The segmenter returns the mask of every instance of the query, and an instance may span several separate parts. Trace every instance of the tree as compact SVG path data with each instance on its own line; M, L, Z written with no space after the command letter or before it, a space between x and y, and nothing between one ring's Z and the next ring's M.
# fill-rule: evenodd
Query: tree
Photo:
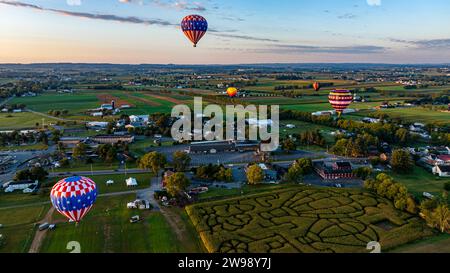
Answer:
M371 168L366 167L362 167L355 170L353 172L356 176L364 180L365 180L370 176L372 172Z
M413 170L414 164L411 157L410 153L406 151L402 150L395 150L392 155L391 164L393 170L398 173L407 173Z
M261 183L264 179L264 172L260 166L256 165L253 165L249 167L247 171L247 176L248 184L253 185L255 185Z
M233 180L232 170L230 169L224 168L226 167L221 166L219 170L215 175L216 180L221 181L230 182L234 181Z
M72 155L76 160L80 160L86 156L87 145L83 143L80 143L74 147L73 150L73 155Z
M173 164L176 171L180 172L184 172L190 164L191 160L191 158L188 153L181 151L176 151L173 155Z
M148 170L152 170L155 175L158 176L159 174L160 169L164 167L166 165L167 161L166 157L162 154L157 152L152 152L145 155L139 159L139 166L141 169Z
M40 167L32 167L30 171L30 179L35 180L42 181L46 179L48 175L48 173L44 168Z
M298 148L297 147L294 141L290 138L284 140L282 144L282 148L285 152L290 153L293 151L294 151Z
M438 229L443 233L450 229L450 209L449 209L447 204L440 204L432 211L427 211L423 213L427 222L429 225Z
M62 167L66 167L70 166L70 163L68 158L62 158L59 162L60 166Z
M189 180L185 175L186 174L178 172L166 178L166 188L168 193L172 196L176 196L185 191L188 186L190 185L190 181Z

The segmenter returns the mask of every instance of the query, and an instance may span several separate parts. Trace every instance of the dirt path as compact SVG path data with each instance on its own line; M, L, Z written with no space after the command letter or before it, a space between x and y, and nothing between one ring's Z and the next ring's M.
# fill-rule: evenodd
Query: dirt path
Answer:
M39 251L44 240L48 230L42 231L37 230L32 243L29 250L29 253L39 253ZM51 222L53 213L56 210L52 207L51 207L45 216L40 222L40 223L44 223L47 222L47 223Z
M187 229L184 222L179 215L175 213L169 209L164 207L161 207L160 211L165 218L168 223L176 234L179 241L182 242L185 238L189 236L187 233Z

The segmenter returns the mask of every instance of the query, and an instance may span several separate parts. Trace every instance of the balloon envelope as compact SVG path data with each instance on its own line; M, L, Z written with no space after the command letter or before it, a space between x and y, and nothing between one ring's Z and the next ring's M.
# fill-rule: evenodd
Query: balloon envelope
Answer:
M199 15L190 15L188 16L187 16L182 20L181 25L182 30L188 39L193 43L194 47L198 46L197 45L197 44L206 33L208 28L208 24L206 19L203 17Z
M319 82L315 82L313 85L314 90L316 91L320 91L320 89L321 87Z
M334 90L330 92L329 97L329 102L339 115L341 115L346 108L351 104L353 100L353 96L351 92L348 90Z
M231 87L227 89L227 94L231 97L235 97L237 95L238 91L238 89L233 87Z
M74 176L61 180L53 186L50 195L51 202L57 211L71 220L75 222L80 222L93 206L97 196L97 188L95 182L89 178L78 176Z

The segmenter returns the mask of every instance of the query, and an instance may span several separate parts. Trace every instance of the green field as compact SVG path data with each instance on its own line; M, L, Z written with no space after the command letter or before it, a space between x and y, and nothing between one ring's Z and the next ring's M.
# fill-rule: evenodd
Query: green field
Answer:
M229 199L197 204L186 208L209 253L233 253L237 252L260 253L267 253L271 252L280 253L314 253L319 252L336 253L365 253L368 241L379 241L385 250L432 235L432 232L421 219L410 214L396 210L390 201L359 190L349 190L308 188L295 186L291 186L284 189L269 191L262 193Z
M26 207L22 208L0 209L0 222L4 227L0 229L0 233L5 237L5 244L0 247L0 253L18 253L27 252L35 232L34 223L40 220L48 210L50 205L38 205L36 206Z
M432 174L421 167L415 166L412 172L408 174L402 175L394 173L389 174L398 182L406 186L411 193L422 199L424 191L430 193L436 196L441 196L444 190L444 185L446 182L450 182L450 178L443 178L437 177Z
M173 253L186 251L162 215L158 212L140 211L134 211L126 208L126 203L135 199L135 195L124 195L126 196L106 197L100 197L92 210L78 226L66 222L59 224L56 230L48 233L42 247L41 252L46 253L67 253L66 246L69 241L77 241L81 243L81 253ZM141 222L134 224L129 223L129 218L135 215L140 215L143 219ZM193 237L190 243L193 245L198 244ZM56 216L57 219L61 219L60 216ZM189 241L192 238L184 238Z
M18 103L23 103L29 108L35 111L39 112L46 113L50 110L63 110L65 109L69 111L70 115L81 113L87 110L99 107L101 103L97 98L94 92L90 93L80 92L71 94L67 94L47 93L34 97L17 97L12 100L9 104Z
M27 112L20 113L0 113L0 130L9 130L28 129L32 129L36 128L37 122L41 127L43 120L42 116ZM45 117L45 124L52 122L56 122L56 120Z

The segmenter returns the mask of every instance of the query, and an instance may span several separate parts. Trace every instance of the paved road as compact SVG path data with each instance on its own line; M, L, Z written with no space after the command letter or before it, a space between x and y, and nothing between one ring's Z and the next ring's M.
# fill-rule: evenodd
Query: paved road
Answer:
M4 106L6 104L14 98L14 96L12 97L10 97L6 99L1 102L0 103L0 107Z
M135 169L129 169L125 170L106 170L86 171L80 171L60 172L55 172L49 173L49 178L51 178L70 175L73 176L79 176L100 175L104 175L125 174L137 174L148 173L148 171L147 170Z
M143 190L140 190L137 194L137 198L143 200L148 200L153 207L153 210L158 211L162 210L161 209L158 202L154 197L154 193L161 190L162 188L161 180L162 180L161 176L157 176L159 177L153 177L151 180L151 187Z
M27 108L26 111L30 112L34 114L39 115L46 118L53 120L63 121L64 122L70 121L74 121L76 120L71 120L58 117L56 117L40 112L35 111Z

